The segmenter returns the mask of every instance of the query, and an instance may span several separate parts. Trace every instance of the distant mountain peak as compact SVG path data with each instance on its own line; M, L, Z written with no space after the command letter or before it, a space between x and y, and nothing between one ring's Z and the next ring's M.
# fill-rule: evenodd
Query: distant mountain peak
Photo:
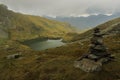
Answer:
M46 16L47 18L60 21L69 23L79 29L85 29L92 28L107 21L115 18L120 17L120 14L118 13L116 13L112 14L114 13L110 13L102 14L95 13L93 14L89 15L91 14L76 15L66 16L65 17L63 16L56 16L53 18L54 17L50 17Z

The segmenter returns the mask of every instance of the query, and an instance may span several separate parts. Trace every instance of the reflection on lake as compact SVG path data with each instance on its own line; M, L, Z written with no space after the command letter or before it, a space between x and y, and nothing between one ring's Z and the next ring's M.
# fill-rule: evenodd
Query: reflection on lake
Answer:
M61 39L59 40L51 40L47 39L49 40L39 41L34 41L26 44L28 45L28 46L35 50L39 50L38 51L47 49L52 48L58 47L64 45L66 43L63 43Z

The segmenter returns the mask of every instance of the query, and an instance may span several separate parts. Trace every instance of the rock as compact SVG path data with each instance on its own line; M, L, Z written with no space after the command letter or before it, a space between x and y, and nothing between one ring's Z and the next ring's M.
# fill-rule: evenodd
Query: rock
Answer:
M114 58L114 56L110 56L112 55L108 53L106 48L103 43L103 35L105 35L100 33L100 29L99 28L95 28L94 31L92 39L91 37L91 42L89 52L88 51L89 54L84 55L77 60L79 61L75 61L74 66L74 67L79 68L86 72L91 72L100 71L102 69L102 65L105 63L109 63L108 62L113 60Z
M93 59L93 60L98 58L99 57L93 54L90 54L89 56L88 54L88 58Z
M5 45L4 48L6 50L10 48L10 46L9 45Z
M114 61L115 57L110 55L110 56L103 58L102 58L98 61L103 64L107 63L111 61Z
M102 70L102 66L101 62L96 62L92 60L88 59L83 59L80 61L75 61L74 66L75 68L79 68L84 71L87 72L94 72Z
M5 58L8 59L17 59L23 56L22 55L21 53L17 53L15 54L9 55Z
M102 63L102 64L105 63L109 62L111 60L107 58L103 58L98 61Z
M83 43L79 41L78 44L79 45L85 45Z

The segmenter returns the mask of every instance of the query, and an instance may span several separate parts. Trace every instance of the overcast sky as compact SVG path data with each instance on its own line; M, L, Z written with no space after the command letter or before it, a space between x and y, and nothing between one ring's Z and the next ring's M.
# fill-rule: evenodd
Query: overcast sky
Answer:
M119 12L120 12L120 0L0 0L0 3L2 3L8 6L8 8L18 12L30 14L36 15L40 15L41 17L41 15L54 16L82 16L80 15L85 16L92 14L113 14Z

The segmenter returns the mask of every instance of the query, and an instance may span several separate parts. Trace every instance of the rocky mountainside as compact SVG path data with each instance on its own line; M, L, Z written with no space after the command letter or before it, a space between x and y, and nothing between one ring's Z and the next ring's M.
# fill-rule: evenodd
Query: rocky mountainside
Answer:
M27 15L15 12L12 11L8 9L5 5L1 4L0 5L0 38L9 38L15 40L21 40L32 39L42 37L53 37L51 38L61 37L65 34L70 32L74 30L73 29L70 25L66 23L60 22L54 20L50 20L42 17L37 16Z

